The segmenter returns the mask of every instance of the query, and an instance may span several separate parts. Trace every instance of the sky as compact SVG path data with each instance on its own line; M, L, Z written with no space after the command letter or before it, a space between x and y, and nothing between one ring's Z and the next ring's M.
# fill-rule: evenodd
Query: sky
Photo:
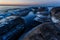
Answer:
M0 0L0 4L41 4L46 3L50 3L53 2L51 3L56 2L60 2L60 0Z

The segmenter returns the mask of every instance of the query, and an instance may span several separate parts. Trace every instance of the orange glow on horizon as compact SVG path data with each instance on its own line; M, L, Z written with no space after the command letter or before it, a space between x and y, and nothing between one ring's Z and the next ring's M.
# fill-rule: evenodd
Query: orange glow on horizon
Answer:
M1 3L0 1L0 4L9 4L7 5L11 4L16 5L14 4L19 5L33 5L36 4L34 5L41 4L51 3L53 2L29 2L31 3L27 2L6 2L2 1Z
M27 2L0 2L0 4L24 4L22 5L27 4L39 4L36 2L29 3Z
M14 2L0 2L0 4L24 4L22 3L16 2L12 3Z

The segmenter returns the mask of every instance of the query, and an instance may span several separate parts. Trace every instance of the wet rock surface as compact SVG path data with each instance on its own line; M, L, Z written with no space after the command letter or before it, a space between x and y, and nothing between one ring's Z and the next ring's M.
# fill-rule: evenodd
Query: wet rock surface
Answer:
M45 23L38 26L34 28L29 32L25 35L24 36L22 40L60 40L60 35L59 37L60 31L60 30L59 30L56 28L55 27L53 24L48 22L49 23ZM20 40L21 40L21 39L20 38Z
M60 15L59 17L60 12L58 11L60 11L60 7L56 7L51 9L51 12L50 9L47 7L29 7L31 8L26 8L22 9L18 8L14 9L10 9L6 10L3 12L1 12L0 17L0 40L60 40L60 17L59 19ZM55 8L56 8L56 9L55 10Z

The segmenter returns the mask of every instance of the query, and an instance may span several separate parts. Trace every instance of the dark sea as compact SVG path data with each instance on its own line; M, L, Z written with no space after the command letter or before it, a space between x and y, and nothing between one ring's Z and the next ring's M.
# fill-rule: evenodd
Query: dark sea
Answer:
M23 9L23 8L29 8L29 7L33 7L33 6L0 6L0 11L7 10L7 9L12 9L12 8L22 8ZM52 7L49 7L49 11ZM40 7L40 6L37 6L37 7ZM34 6L35 7L35 6Z
M15 8L27 8L31 6L0 6L0 10L3 10Z

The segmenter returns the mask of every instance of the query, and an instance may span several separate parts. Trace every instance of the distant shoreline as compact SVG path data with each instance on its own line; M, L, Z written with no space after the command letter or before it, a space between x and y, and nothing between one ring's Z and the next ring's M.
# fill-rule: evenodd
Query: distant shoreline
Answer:
M16 4L0 4L0 6L34 6L32 5L24 5L20 4L22 5Z
M1 6L32 6L30 5L0 5Z
M59 6L60 7L59 5L54 6L56 5L52 5L48 4L49 5L45 4L42 4L38 5L40 4L35 5L31 4L33 5L24 5L20 4L22 5L16 4L0 4L0 6L26 6L37 7L55 7Z

